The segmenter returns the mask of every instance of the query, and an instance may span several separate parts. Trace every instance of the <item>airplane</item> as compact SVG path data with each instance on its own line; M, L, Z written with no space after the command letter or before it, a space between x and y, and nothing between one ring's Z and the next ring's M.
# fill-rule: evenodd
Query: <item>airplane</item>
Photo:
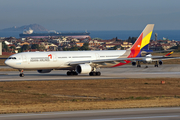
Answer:
M144 53L145 55L143 56L149 57L148 59L144 60L137 60L135 61L136 62L132 61L132 65L135 66L136 66L137 63L137 67L141 67L140 63L142 62L142 63L146 64L146 68L148 68L147 64L150 64L154 62L155 63L154 67L158 67L158 65L162 65L163 63L163 61L162 60L175 59L179 58L177 57L167 57L169 56L174 53L173 52L172 50L166 50L162 51L156 51L155 53L159 52L163 52L170 51L170 52L163 56L158 56L160 57L156 56L155 57L154 59L150 58L153 56L149 53L153 53L153 51L149 52L145 53L147 52L143 53L145 51L141 52L141 55L142 57Z
M48 73L52 71L53 70L68 70L66 75L75 75L87 73L86 74L90 73L88 74L91 76L100 76L101 72L96 70L99 68L105 68L109 67L111 68L127 64L131 62L133 66L137 64L135 63L138 62L138 67L140 67L140 62L149 63L153 61L157 61L155 65L161 64L159 65L163 65L161 59L167 59L167 56L153 56L149 54L142 56L143 51L144 52L148 53L148 47L154 26L154 24L147 24L147 25L142 32L132 47L126 50L111 50L89 51L60 51L38 52L24 52L15 54L10 56L5 62L6 65L19 70L20 74L19 75L20 77L24 77L23 69L24 70L36 70L40 73ZM175 59L171 57L170 57L169 59Z

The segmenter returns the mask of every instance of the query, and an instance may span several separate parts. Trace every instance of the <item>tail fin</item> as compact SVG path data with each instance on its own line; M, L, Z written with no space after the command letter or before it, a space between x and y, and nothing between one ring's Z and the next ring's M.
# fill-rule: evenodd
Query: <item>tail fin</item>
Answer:
M131 57L140 57L141 55L141 51L143 51L148 50L149 46L149 44L152 33L154 26L154 24L148 24L144 29L134 44L130 49L131 51Z
M174 53L173 52L172 50L170 53L169 51L169 53L165 55L165 57L169 56Z

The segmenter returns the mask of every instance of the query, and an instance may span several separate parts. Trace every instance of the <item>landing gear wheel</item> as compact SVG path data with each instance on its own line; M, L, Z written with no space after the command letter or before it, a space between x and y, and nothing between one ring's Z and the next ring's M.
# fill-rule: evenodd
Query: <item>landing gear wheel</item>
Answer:
M102 74L100 72L96 72L96 76L100 76Z
M158 62L156 61L154 66L157 67L158 67Z
M155 67L157 67L159 66L155 64Z
M24 77L24 75L23 70L19 70L20 74L19 75L20 77Z
M137 66L137 67L141 67L140 62L139 60Z
M137 65L137 67L141 67L141 65Z
M22 73L21 72L19 76L21 77L24 77L24 74Z
M89 76L93 76L93 72L91 72L90 71Z
M68 71L67 74L68 76L77 75L78 75L78 73L74 71Z
M78 73L77 72L73 72L73 75L78 75Z
M71 72L68 71L67 74L69 77L71 74Z
M101 72L91 72L90 71L89 76L100 76L101 74Z

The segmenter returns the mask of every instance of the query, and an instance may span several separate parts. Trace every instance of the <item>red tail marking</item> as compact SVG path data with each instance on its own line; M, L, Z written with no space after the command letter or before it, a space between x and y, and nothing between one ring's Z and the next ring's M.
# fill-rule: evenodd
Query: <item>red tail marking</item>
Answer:
M171 52L170 52L164 56L169 56L174 53L173 52L172 50Z
M139 54L142 40L143 36L143 32L139 37L137 41L136 41L131 49L130 49L131 51L130 56L129 54L128 58L133 58L137 56ZM129 63L132 61L125 60L126 63L119 63L111 67L115 67L124 65Z
M131 49L131 53L129 57L128 55L128 58L135 57L139 54L142 40L143 36L143 32L139 37L137 41L136 41Z

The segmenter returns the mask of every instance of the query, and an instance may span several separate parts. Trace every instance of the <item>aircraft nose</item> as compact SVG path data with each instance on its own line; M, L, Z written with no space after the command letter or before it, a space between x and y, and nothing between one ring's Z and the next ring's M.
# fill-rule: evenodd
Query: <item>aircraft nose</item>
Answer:
M4 64L5 63L7 66L8 64L8 60L5 60Z
M5 63L7 66L11 66L10 60L7 59L5 62Z

